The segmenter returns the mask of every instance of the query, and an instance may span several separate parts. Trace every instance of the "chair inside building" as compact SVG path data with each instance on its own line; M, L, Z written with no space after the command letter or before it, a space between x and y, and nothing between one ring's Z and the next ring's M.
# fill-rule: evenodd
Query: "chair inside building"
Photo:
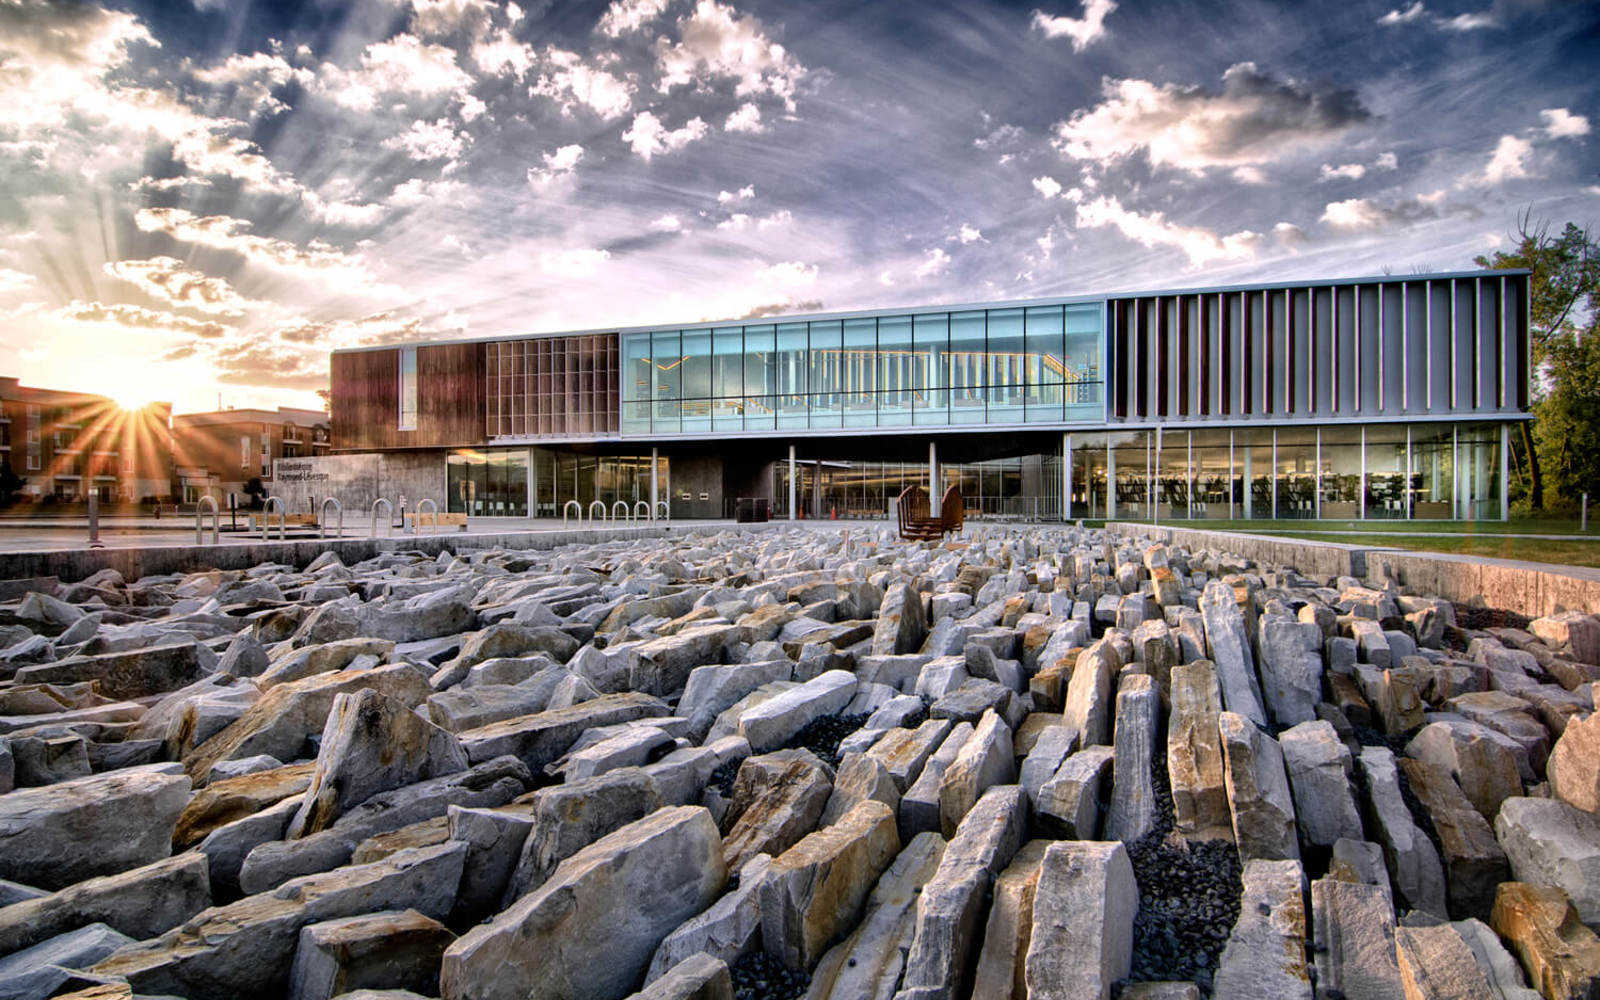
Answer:
M898 525L900 537L905 540L938 540L949 534L960 531L964 523L964 509L962 495L959 486L952 486L944 492L939 516L932 516L930 509L928 492L920 486L912 485L903 490L898 499L897 508Z

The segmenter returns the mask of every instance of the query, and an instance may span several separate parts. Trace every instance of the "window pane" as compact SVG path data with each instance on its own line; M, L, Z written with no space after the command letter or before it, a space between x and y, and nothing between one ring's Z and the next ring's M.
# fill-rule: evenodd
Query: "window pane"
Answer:
M1027 421L1061 420L1062 393L1065 376L1063 337L1063 309L1058 306L1027 310L1025 318L1026 352L1024 363L1026 382L1025 402Z
M1064 375L1064 395L1069 417L1074 419L1099 417L1103 409L1102 402L1101 346L1103 339L1101 306L1091 304L1070 306L1065 308Z
M839 321L810 323L810 372L809 391L811 403L810 422L811 427L840 427L843 409L843 378L842 325Z
M654 409L653 428L658 431L675 432L681 430L680 403L685 359L682 352L680 335L677 331L656 332L651 335L652 351L651 366L652 370Z
M878 425L907 425L911 423L913 398L920 387L915 355L912 349L912 326L910 316L880 318L878 326L877 372L880 389Z
M774 326L745 327L744 336L744 411L746 429L772 429L775 425L775 381Z
M744 366L742 328L718 328L714 333L711 397L714 430L741 430L743 426L744 393L743 384Z
M917 316L914 325L914 347L920 387L913 401L916 424L943 424L948 422L949 341L948 337L949 315L945 313Z
M985 418L984 383L985 333L985 314L981 312L953 313L950 319L950 403L952 423L982 423Z
M702 331L685 331L682 335L683 368L682 381L682 430L686 432L711 430L712 369L711 346L711 333Z
M777 427L805 427L807 416L807 329L805 323L779 324L776 335L776 360L774 368L774 389L776 393Z
M651 350L651 334L627 334L623 338L623 370L621 382L623 429L629 431L648 431L650 427L650 408L652 377Z
M1023 326L1023 311L1019 309L990 310L988 318L988 423L1020 422L1023 418L1022 408L1024 383L1023 370L1024 347Z
M844 321L844 350L845 366L843 387L845 391L845 425L850 426L871 426L875 420L877 383L876 374L876 319L860 319Z
M417 376L417 348L403 348L400 352L399 385L400 408L398 422L399 429L415 429L417 424L418 399Z

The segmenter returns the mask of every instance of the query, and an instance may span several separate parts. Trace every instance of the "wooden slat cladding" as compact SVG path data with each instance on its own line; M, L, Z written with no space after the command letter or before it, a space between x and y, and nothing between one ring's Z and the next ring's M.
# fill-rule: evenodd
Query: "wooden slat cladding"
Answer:
M527 438L613 436L620 430L618 337L613 333L499 341L485 344L486 426L490 439Z
M484 345L480 343L444 343L417 347L418 410L415 430L399 430L399 388L400 348L333 354L331 411L334 438L340 450L482 446L487 443L484 425Z
M1486 273L1481 276L1409 277L1389 280L1113 298L1108 301L1111 417L1115 421L1141 422L1255 418L1263 421L1488 412L1526 409L1528 397L1527 275Z

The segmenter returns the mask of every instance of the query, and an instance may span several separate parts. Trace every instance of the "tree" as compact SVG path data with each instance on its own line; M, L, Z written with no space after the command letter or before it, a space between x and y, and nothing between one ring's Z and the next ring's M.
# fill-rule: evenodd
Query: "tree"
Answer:
M1515 249L1475 258L1477 266L1492 269L1530 269L1530 342L1534 427L1522 424L1511 454L1523 492L1534 511L1545 509L1545 471L1553 459L1563 462L1562 484L1569 490L1581 477L1573 470L1571 448L1550 429L1557 424L1570 428L1573 415L1584 411L1589 397L1600 393L1600 387L1591 378L1586 384L1578 379L1596 338L1597 311L1600 307L1600 249L1590 231L1568 222L1558 236L1550 233L1550 224L1526 211L1518 215ZM1572 493L1561 494L1570 503L1577 499Z
M252 477L244 484L244 492L250 499L249 508L259 510L264 506L267 490L259 477Z
M2 461L0 465L0 505L11 503L27 484L26 478L17 476L8 461Z

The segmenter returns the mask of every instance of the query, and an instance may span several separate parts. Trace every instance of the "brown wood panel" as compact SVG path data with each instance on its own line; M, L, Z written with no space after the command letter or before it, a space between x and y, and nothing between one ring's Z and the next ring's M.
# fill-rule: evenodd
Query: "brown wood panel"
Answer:
M418 400L417 429L399 430L399 348L333 354L331 361L332 390L331 413L335 439L340 450L439 447L472 447L486 444L484 347L479 343L444 344L418 346Z

